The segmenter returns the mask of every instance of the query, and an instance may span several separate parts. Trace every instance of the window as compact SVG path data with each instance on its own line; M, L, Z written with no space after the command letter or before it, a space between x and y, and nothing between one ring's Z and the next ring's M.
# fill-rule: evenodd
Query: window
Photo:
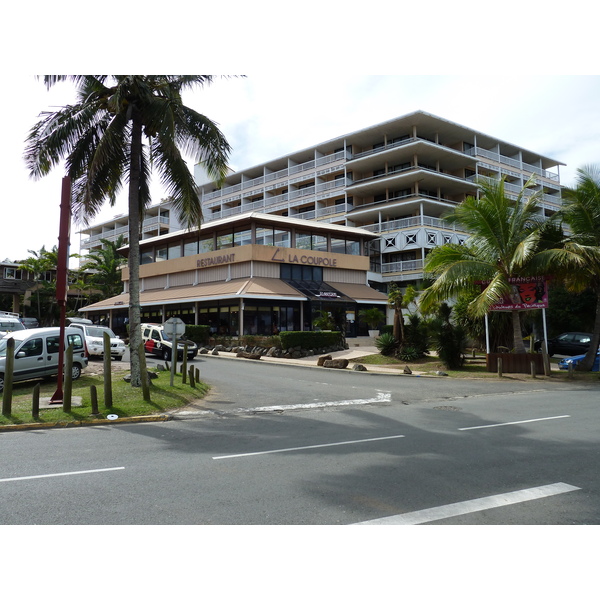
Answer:
M178 242L177 244L170 245L168 248L168 259L171 259L180 258L182 254L181 251L181 246Z
M156 249L156 262L158 262L163 261L168 259L168 249L165 245L165 247L159 248Z
M216 249L218 250L233 247L233 233L229 233L227 234L217 235Z
M186 256L192 256L198 254L198 241L195 240L191 241L184 242L183 249L183 255Z
M430 244L435 245L437 242L437 237L436 233L432 232L427 232L427 243Z
M7 279L21 279L21 272L19 269L11 267L5 267L4 272L4 278Z
M413 234L406 234L405 238L406 240L406 244L415 244L417 243L416 236L417 238L417 234L415 233Z
M198 249L199 253L209 252L215 250L214 244L214 240L212 236L211 237L203 238L199 240L198 245Z
M340 253L345 254L346 252L346 243L345 239L340 239L331 237L331 251L335 253Z
M322 267L318 267L305 265L289 264L281 264L280 276L282 280L303 281L311 281L322 282L323 278L323 271Z
M247 245L251 244L251 228L246 228L248 229L234 230L234 241L233 239L234 246L240 246Z
M54 354L59 353L59 348L60 336L50 336L46 338L46 349L49 354Z
M43 343L41 338L36 338L28 341L19 349L19 353L24 352L27 357L33 356L37 356L42 355L43 351Z
M141 252L140 257L140 264L148 264L154 262L154 254L152 250L147 251Z

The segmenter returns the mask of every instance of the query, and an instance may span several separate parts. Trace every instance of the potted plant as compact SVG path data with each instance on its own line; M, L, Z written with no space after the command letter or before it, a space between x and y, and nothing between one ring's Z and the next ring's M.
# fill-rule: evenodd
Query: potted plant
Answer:
M313 319L313 326L323 331L331 331L335 329L335 323L332 317L328 311L320 310L318 316Z
M369 337L378 337L379 331L377 328L381 322L385 320L385 315L379 308L372 308L364 309L359 311L359 317L365 322L366 322L369 328Z

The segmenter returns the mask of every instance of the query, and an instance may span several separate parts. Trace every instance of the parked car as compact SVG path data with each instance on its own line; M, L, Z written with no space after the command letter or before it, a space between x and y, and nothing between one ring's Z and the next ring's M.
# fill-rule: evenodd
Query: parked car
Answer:
M110 353L112 358L117 361L121 361L126 350L126 345L109 327L79 322L74 322L74 319L70 319L70 327L76 328L82 331L90 358L95 356L102 357L104 354L104 333L108 333L110 340ZM82 319L79 321L88 321Z
M15 342L13 381L20 381L51 376L58 374L60 334L60 328L56 327L49 328L25 329L8 334L0 340L0 393L4 388L6 353L8 340L12 338ZM78 379L88 363L82 331L68 326L65 330L65 347L71 344L73 345L73 358L72 379Z
M574 367L582 361L586 354L581 354L583 355L573 356L569 358L564 358L559 361L558 365L560 369L564 370L568 370L571 363ZM600 371L600 349L599 349L592 367L592 371L596 372Z
M572 356L585 353L589 347L592 335L591 333L573 332L567 332L548 340L548 353L550 357L556 354L567 355ZM541 346L543 340L536 342L534 347L536 351L541 351Z
M27 327L20 321L18 313L7 312L5 311L0 311L0 339L7 334L16 331L23 330Z
M38 318L30 317L23 317L19 319L26 329L36 328L39 327L39 323L37 319Z
M142 333L142 339L146 353L160 356L165 360L171 360L172 346L172 339L165 333L163 325L158 324L146 323L141 325ZM198 353L198 347L193 341L185 339L183 336L177 340L178 355L178 359L182 359L184 350L191 361Z

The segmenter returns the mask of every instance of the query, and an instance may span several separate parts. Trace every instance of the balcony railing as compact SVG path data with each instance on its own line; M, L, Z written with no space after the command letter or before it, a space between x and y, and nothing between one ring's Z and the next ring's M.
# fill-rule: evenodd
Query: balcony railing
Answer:
M423 260L419 259L417 260L406 261L402 261L387 263L383 263L381 266L381 274L408 271L423 270Z
M360 226L362 228L375 233L382 233L407 229L413 229L419 227L431 227L447 231L456 231L465 232L465 229L452 224L449 224L439 218L424 215L392 220L375 224Z

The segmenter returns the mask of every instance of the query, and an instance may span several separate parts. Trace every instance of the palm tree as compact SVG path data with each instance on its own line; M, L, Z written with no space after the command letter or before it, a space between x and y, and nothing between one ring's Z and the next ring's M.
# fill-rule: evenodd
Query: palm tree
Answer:
M199 226L202 218L201 205L196 186L179 148L203 164L209 176L220 182L226 174L230 146L214 122L183 104L181 94L184 89L211 84L213 77L200 75L184 76L156 75L80 76L43 76L48 89L59 81L72 80L77 88L77 102L54 112L42 113L41 119L30 131L25 152L25 160L32 176L38 179L48 174L62 159L66 159L66 174L72 181L72 206L75 219L85 224L96 215L107 199L113 207L125 179L128 183L129 239L129 320L131 356L131 383L138 388L141 384L139 358L136 350L141 342L139 284L139 249L140 225L145 209L151 204L150 179L152 167L156 168L183 221L189 226Z
M534 193L527 197L525 192L535 183L533 178L526 182L515 201L506 196L503 178L499 180L484 180L479 182L480 194L478 198L469 197L443 218L446 222L460 225L471 235L464 245L449 244L435 248L427 257L424 271L434 276L435 280L431 286L422 292L419 303L422 312L427 312L436 303L457 297L460 293L477 290L476 281L486 282L469 304L469 312L476 317L482 317L490 311L491 307L510 295L511 289L510 278L536 274L536 267L541 262L543 225L538 213L539 193ZM516 353L525 353L522 335L519 310L512 310L513 347Z
M126 258L118 252L118 249L124 245L124 235L120 235L115 241L105 239L101 239L102 247L91 251L86 257L86 262L82 269L86 273L91 273L87 279L86 283L86 287L95 289L101 292L103 298L108 298L119 294L122 289L122 281L120 267L127 262Z
M577 365L578 370L591 371L600 343L600 165L588 165L577 169L576 186L572 188L565 188L562 193L563 203L560 215L569 228L562 248L549 251L548 264L553 267L564 282L567 289L573 292L580 292L586 289L592 290L597 295L595 318L590 346L584 359Z
M398 287L396 283L392 282L389 287L388 292L388 305L394 309L393 331L393 335L396 342L401 348L405 340L404 317L402 311L408 309L409 305L415 301L419 293L413 286L409 285L404 292Z

